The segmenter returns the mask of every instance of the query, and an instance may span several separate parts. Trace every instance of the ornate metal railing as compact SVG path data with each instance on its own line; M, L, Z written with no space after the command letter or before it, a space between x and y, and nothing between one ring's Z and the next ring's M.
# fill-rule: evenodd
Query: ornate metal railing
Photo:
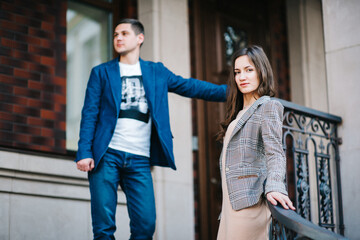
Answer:
M298 214L303 218L331 231L344 234L343 214L341 190L339 146L341 139L337 135L337 128L341 121L340 117L318 111L295 104L281 99L277 99L283 104L284 108L283 142L283 146L287 159L287 180L289 188L289 196L294 202Z
M309 239L320 240L346 240L347 238L321 227L320 227L305 219L295 212L291 210L287 210L283 209L281 205L279 206L275 206L268 202L269 207L272 215L272 221L269 234L269 240L283 240L287 239L294 240L292 239L303 240Z

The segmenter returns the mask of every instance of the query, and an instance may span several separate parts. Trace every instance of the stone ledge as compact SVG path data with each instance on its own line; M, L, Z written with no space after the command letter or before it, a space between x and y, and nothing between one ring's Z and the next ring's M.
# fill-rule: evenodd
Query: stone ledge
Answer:
M87 174L77 170L74 162L64 159L65 160L46 157L27 155L26 154L0 151L0 192L4 193L37 196L51 198L69 199L73 200L90 201L89 185L87 179ZM126 203L126 199L124 194L119 188L118 193L118 204L125 205Z

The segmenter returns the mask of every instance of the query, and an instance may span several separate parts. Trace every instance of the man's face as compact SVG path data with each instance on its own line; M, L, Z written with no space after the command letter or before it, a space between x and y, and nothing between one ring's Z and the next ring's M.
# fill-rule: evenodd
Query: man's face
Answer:
M120 24L115 28L114 33L114 37L113 42L115 51L121 55L125 55L138 49L139 49L141 44L144 40L144 34L138 34L137 36L131 27L131 24L125 23L124 24Z

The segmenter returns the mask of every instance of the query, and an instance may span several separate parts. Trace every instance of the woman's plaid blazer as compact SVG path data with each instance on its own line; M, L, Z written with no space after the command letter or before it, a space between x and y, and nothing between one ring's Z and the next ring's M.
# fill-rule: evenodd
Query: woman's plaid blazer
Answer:
M282 136L283 106L279 101L273 100L268 96L263 96L256 101L243 115L238 121L230 137L228 145L223 151L220 157L220 169L222 156L226 151L225 166L225 173L229 196L233 210L239 210L256 204L264 194L273 191L280 192L287 195L285 183L286 165L286 160L282 145Z

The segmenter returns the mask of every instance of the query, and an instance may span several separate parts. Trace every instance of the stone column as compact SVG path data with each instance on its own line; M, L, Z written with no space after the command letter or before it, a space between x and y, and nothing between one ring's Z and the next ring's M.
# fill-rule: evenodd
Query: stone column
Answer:
M153 172L157 210L157 222L155 238L159 240L172 239L194 239L194 209L192 144L191 105L191 100L171 93L169 95L170 118L172 131L174 138L174 152L177 171L165 168L155 167ZM159 61L163 62L166 67L176 74L185 77L190 77L190 57L188 11L187 0L138 0L138 7L139 20L144 24L145 30L145 42L142 47L141 52L141 57L146 60Z

